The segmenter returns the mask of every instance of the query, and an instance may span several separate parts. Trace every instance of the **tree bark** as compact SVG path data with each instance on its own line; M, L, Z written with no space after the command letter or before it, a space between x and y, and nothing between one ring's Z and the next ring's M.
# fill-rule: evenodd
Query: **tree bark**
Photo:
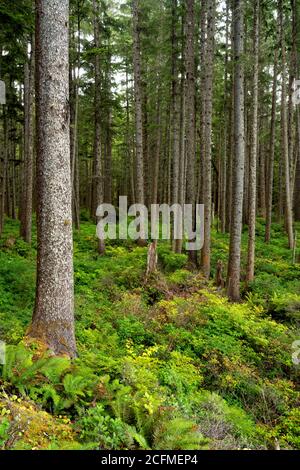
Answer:
M225 72L224 85L224 127L223 134L224 138L223 145L223 153L221 169L222 169L222 173L220 193L220 210L221 232L224 233L226 232L226 200L227 194L226 190L227 184L227 170L228 148L227 150L228 142L228 138L227 134L228 130L228 90L228 58L229 36L229 1L227 0L226 9L226 47L224 68Z
M194 0L186 0L186 21L185 25L186 39L185 62L186 95L186 177L187 184L186 189L186 203L195 206L195 58L194 37L195 27L194 8L195 4ZM197 252L191 249L188 254L190 265L195 268L197 262Z
M283 2L280 0L279 5L280 32L281 36L282 66L282 92L281 115L282 144L284 177L285 185L285 222L288 239L288 244L290 249L293 249L294 238L293 229L293 220L290 185L290 167L289 156L288 133L287 110L286 74L286 49L285 36L284 21Z
M207 0L207 37L205 57L205 99L205 144L203 168L203 192L204 214L204 243L201 255L201 264L202 270L206 278L210 278L211 258L211 227L212 215L211 211L212 207L212 174L211 170L212 162L212 111L213 89L213 70L214 48L215 20L215 0Z
M38 237L37 280L36 299L32 322L28 332L28 336L45 343L56 355L65 354L72 357L76 355L76 349L74 329L73 296L72 198L70 160L69 105L69 72L68 65L69 61L68 40L69 0L36 0L37 19L36 24L36 58L37 138L38 209L37 214Z
M259 48L260 4L260 0L255 0L254 7L254 27L253 50L254 63L253 72L253 85L252 104L253 108L252 123L252 143L250 152L249 173L249 207L248 211L249 223L248 253L246 278L247 282L251 282L254 278L255 256L256 223L256 188L257 180L256 176L257 170L257 159L258 137L258 90L259 68Z
M133 0L133 49L134 81L135 108L136 128L136 203L140 204L144 204L144 171L143 148L143 121L142 98L141 66L141 56L140 33L140 21L139 16L140 0Z
M146 116L143 112L143 97L147 96L143 92L141 58L140 22L140 0L133 0L132 14L133 18L133 57L134 79L135 114L136 136L136 188L135 195L136 203L144 205L145 203L145 191L144 168L144 163L145 153L148 149L148 145L144 149L144 131L147 130L142 118ZM146 244L145 239L145 235L143 232L143 220L140 227L140 230L141 235L137 243L142 246Z
M273 193L274 171L275 148L276 130L276 109L277 87L278 61L278 49L275 50L274 66L273 83L272 100L271 123L270 134L269 151L269 155L267 179L267 184L266 201L267 205L266 216L266 226L265 239L266 243L269 243L271 239L272 211L273 211Z
M234 64L235 65L234 76L234 147L232 189L232 211L230 233L230 242L228 272L227 283L228 281L228 297L233 301L240 301L240 295L241 243L242 221L243 197L244 174L245 152L244 106L244 67L243 63L244 41L244 0L234 0L233 17Z
M94 149L93 172L93 217L96 217L96 214L98 206L103 203L103 179L102 156L101 127L101 72L99 51L100 45L100 35L99 0L93 0L94 18L94 39L95 47L97 50L95 54L95 61L94 65L95 69L95 84L94 107L94 118L95 122L94 137ZM98 239L98 252L101 256L105 251L105 241Z
M33 150L34 114L34 42L32 40L29 64L25 63L24 95L24 111L25 115L24 144L24 182L22 208L22 214L20 228L20 235L27 243L31 244L32 218L32 204L33 182Z

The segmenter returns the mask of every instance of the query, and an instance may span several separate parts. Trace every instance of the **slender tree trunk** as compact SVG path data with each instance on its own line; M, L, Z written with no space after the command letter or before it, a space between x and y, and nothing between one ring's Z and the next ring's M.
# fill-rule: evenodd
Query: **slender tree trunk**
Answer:
M212 174L211 170L212 162L212 111L213 89L213 70L214 48L215 20L215 0L207 0L207 39L205 67L205 145L203 171L203 192L204 214L204 243L201 255L201 260L202 270L206 278L209 278L210 274L211 254L211 227L212 215L211 211L212 207Z
M78 125L79 103L79 84L80 62L81 25L80 16L80 12L77 10L77 32L78 36L76 40L75 34L72 35L72 40L74 44L76 55L75 65L70 64L70 143L71 165L72 196L72 203L73 221L76 229L80 230L80 206L79 183L78 179L79 177L79 163L78 140Z
M275 52L274 65L273 83L272 100L271 123L270 133L269 152L268 173L266 199L267 204L266 217L266 225L265 240L268 244L271 239L272 209L273 211L273 193L274 171L275 148L276 130L276 109L277 87L278 61L278 53L277 48Z
M228 129L228 99L227 95L228 91L228 62L229 32L229 1L227 0L226 9L226 44L225 61L224 68L225 72L224 85L224 124L223 137L224 135L223 144L223 153L221 171L222 169L222 182L220 194L220 206L221 232L224 233L226 232L226 200L227 194L226 190L227 184L227 167L228 139L227 135Z
M253 85L252 104L253 108L252 123L252 143L250 153L249 178L249 229L248 250L247 269L246 278L247 282L251 282L254 278L255 258L256 219L256 188L257 178L256 179L257 168L258 129L258 90L259 68L259 52L260 8L260 0L255 0L254 7L254 27L253 50L254 63L253 72Z
M38 188L38 210L37 214L38 236L37 285L35 305L32 322L28 332L28 336L45 343L56 355L65 354L72 357L76 355L76 348L74 330L73 297L73 257L72 224L72 197L70 159L69 104L68 36L69 4L68 0L36 0L37 20L36 24L37 78L36 86L37 108L37 166Z
M105 195L104 199L105 203L110 204L112 203L112 129L112 111L110 108L108 111L108 124L106 134L106 141L105 164Z
M205 94L206 90L206 52L207 30L207 0L201 0L201 11L200 26L201 30L200 37L201 44L200 45L200 64L201 68L200 72L201 86L200 95L201 99L200 116L200 160L198 178L197 202L204 203L204 174L203 176L204 168L205 155L206 135L206 125L205 127L206 111L205 107L206 105L206 98Z
M186 88L186 153L187 157L186 176L186 180L187 184L186 189L186 203L195 206L195 61L194 38L195 27L194 8L195 4L194 0L186 0L186 22L185 26L186 36L185 66ZM196 266L197 262L197 252L191 249L188 254L191 266Z
M182 43L181 52L182 57L181 60L181 64L180 71L181 69L180 92L180 117L179 121L180 125L180 134L179 151L180 155L179 168L179 180L178 197L178 201L181 206L185 203L186 185L185 173L186 151L185 131L186 111L186 103L185 80L184 71L185 51L183 38L184 36L184 25L185 23L184 18L182 15L181 28ZM181 253L182 251L183 240L177 240L175 249L176 253Z
M258 186L259 194L259 205L260 213L263 218L266 218L266 207L267 203L266 186L266 151L265 144L262 140L258 142L259 167L259 182ZM262 116L261 123L259 128L260 128L263 134L264 131L264 120Z
M145 197L144 164L144 151L143 118L143 96L142 83L141 60L140 22L140 0L133 0L132 14L133 16L133 57L134 79L135 114L136 136L136 187L135 196L137 204L145 204ZM141 245L145 245L146 241L143 231L143 224L146 221L142 221L141 226L141 236L138 242Z
M17 214L16 195L16 172L15 161L14 162L13 160L11 167L11 203L12 207L11 216L13 220L17 220ZM13 159L15 160L15 144L13 144L13 148L14 152L13 155Z
M297 146L298 156L296 164L295 181L294 197L295 215L295 219L296 221L300 221L300 111L298 106L296 113L297 113L296 117L297 127Z
M149 121L148 110L149 105L148 102L148 89L147 84L142 78L143 76L147 74L147 69L145 65L145 70L143 70L142 65L142 59L141 61L141 85L142 107L142 125L143 133L142 137L143 145L143 174L144 196L144 203L148 208L150 201L150 193L151 179L150 174L149 149L148 126L148 119Z
M8 126L7 109L3 113L3 138L4 144L3 157L1 187L1 194L0 217L0 237L2 234L4 226L5 212L6 191L7 173L8 148L9 141L8 138ZM5 104L5 109L7 106Z
M132 139L130 129L130 118L129 87L128 72L128 68L126 68L126 138L127 154L126 152L127 157L128 167L128 183L130 191L129 190L130 196L130 200L131 204L135 204L136 201L135 196L134 173L134 157L132 149L133 145L132 144Z
M226 231L230 233L232 213L233 189L233 157L235 150L234 124L235 115L234 110L235 83L234 82L234 70L232 70L231 75L231 93L230 114L229 112L230 120L230 131L229 138L230 136L229 152L227 164L227 193L226 226ZM231 61L233 65L235 60L234 51L234 22L232 18L231 27Z
M99 51L100 45L100 23L99 0L93 0L94 16L94 37L95 47L97 50L95 56L95 85L94 108L95 127L94 134L94 151L93 174L93 217L96 217L97 206L103 203L103 179L102 156L101 127L101 72ZM98 251L101 256L105 251L105 241L99 239L98 244Z
M178 42L176 30L177 22L177 0L173 0L172 5L172 95L171 99L172 121L171 125L172 137L173 168L172 181L172 203L175 204L179 202L179 190L180 168L180 130L179 111L178 107L179 103L178 82ZM175 252L178 251L178 241L174 239L173 248Z
M25 123L24 136L24 182L22 208L23 209L22 214L20 228L20 234L27 243L31 243L32 217L32 204L33 182L33 150L34 114L34 41L32 41L29 65L27 62L25 65L24 96Z
M153 170L152 187L152 204L158 204L158 188L159 172L160 160L162 131L161 128L161 88L158 84L157 100L156 121L156 131L157 135L156 140L154 160Z
M233 163L232 194L232 211L230 233L230 242L228 272L228 296L233 301L240 301L240 295L241 243L242 221L243 197L245 151L244 109L244 67L243 62L244 40L244 0L234 0L233 17L233 30L235 66L234 77L234 145L235 149Z
M282 102L281 117L282 139L283 163L285 187L285 221L288 238L289 249L292 249L294 241L293 226L293 220L290 185L290 170L289 157L288 134L287 109L286 75L286 51L285 36L284 21L283 2L280 0L279 5L279 12L281 36L282 64Z
M133 0L133 48L134 56L133 60L134 68L134 84L135 106L136 128L136 202L139 204L144 204L144 171L143 148L143 122L142 99L141 65L141 56L140 33L140 23L139 16L140 0Z
M300 107L299 104L296 108L296 158L297 158L295 166L294 196L295 220L300 221ZM293 8L295 20L295 32L296 62L296 74L298 79L300 79L300 6L299 1L293 0Z

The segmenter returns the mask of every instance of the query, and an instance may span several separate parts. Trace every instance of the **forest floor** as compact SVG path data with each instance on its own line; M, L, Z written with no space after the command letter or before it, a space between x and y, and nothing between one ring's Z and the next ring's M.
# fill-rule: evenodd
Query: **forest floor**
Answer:
M138 248L131 242L111 242L104 257L97 257L94 225L87 221L82 223L81 231L74 236L75 258L76 329L79 357L72 362L66 358L56 358L41 352L39 344L25 345L22 340L31 318L35 292L36 237L34 233L32 249L18 237L18 222L7 220L0 246L0 339L6 342L6 364L0 367L0 449L264 449L285 448L300 449L300 391L299 368L292 362L293 342L300 339L300 264L293 265L285 236L280 226L275 224L272 229L272 243L266 246L263 240L264 226L260 219L257 224L257 248L256 277L240 304L229 303L223 293L217 291L212 280L209 284L198 274L186 270L187 256L173 254L165 241L159 245L159 272L145 285L147 248ZM212 266L216 266L219 259L226 261L228 253L228 236L213 231ZM243 235L243 258L246 258L247 230Z

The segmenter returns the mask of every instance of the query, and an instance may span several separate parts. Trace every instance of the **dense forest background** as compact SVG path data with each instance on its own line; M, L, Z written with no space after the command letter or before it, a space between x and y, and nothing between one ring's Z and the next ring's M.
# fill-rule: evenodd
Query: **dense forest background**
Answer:
M300 3L295 0L185 0L135 0L129 1L83 0L0 1L0 80L6 84L6 100L0 106L0 339L5 345L5 362L0 368L0 448L11 449L300 449L299 366L300 257L297 236L300 226ZM96 238L97 206L104 203L118 206L119 196L127 196L130 204L204 204L204 245L200 251L185 251L184 239L158 240L100 240Z

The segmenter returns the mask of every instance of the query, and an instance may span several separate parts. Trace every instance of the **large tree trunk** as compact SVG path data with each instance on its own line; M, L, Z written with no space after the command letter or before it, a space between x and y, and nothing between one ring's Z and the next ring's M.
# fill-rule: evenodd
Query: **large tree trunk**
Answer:
M230 243L228 273L228 295L231 300L236 301L240 301L240 277L241 243L242 221L244 173L245 153L244 107L244 67L243 62L244 40L244 0L234 0L233 21L234 56L235 60L234 83L234 149L232 187L232 209L230 233Z
M37 284L35 307L32 322L28 332L28 336L45 343L56 355L65 354L72 357L76 355L76 348L74 330L73 297L72 197L71 183L70 156L69 112L69 64L68 38L69 0L36 0L37 21L36 25L37 79L36 86L37 108L37 167L38 189L38 209L37 213L38 235Z
M247 271L246 276L247 282L251 282L254 278L255 256L256 220L256 186L257 180L256 176L257 170L258 129L258 90L259 68L259 35L260 13L260 0L255 0L254 9L254 28L253 49L254 65L252 104L253 108L252 123L252 138L250 154L249 171L249 206L248 210L249 230L248 248Z

